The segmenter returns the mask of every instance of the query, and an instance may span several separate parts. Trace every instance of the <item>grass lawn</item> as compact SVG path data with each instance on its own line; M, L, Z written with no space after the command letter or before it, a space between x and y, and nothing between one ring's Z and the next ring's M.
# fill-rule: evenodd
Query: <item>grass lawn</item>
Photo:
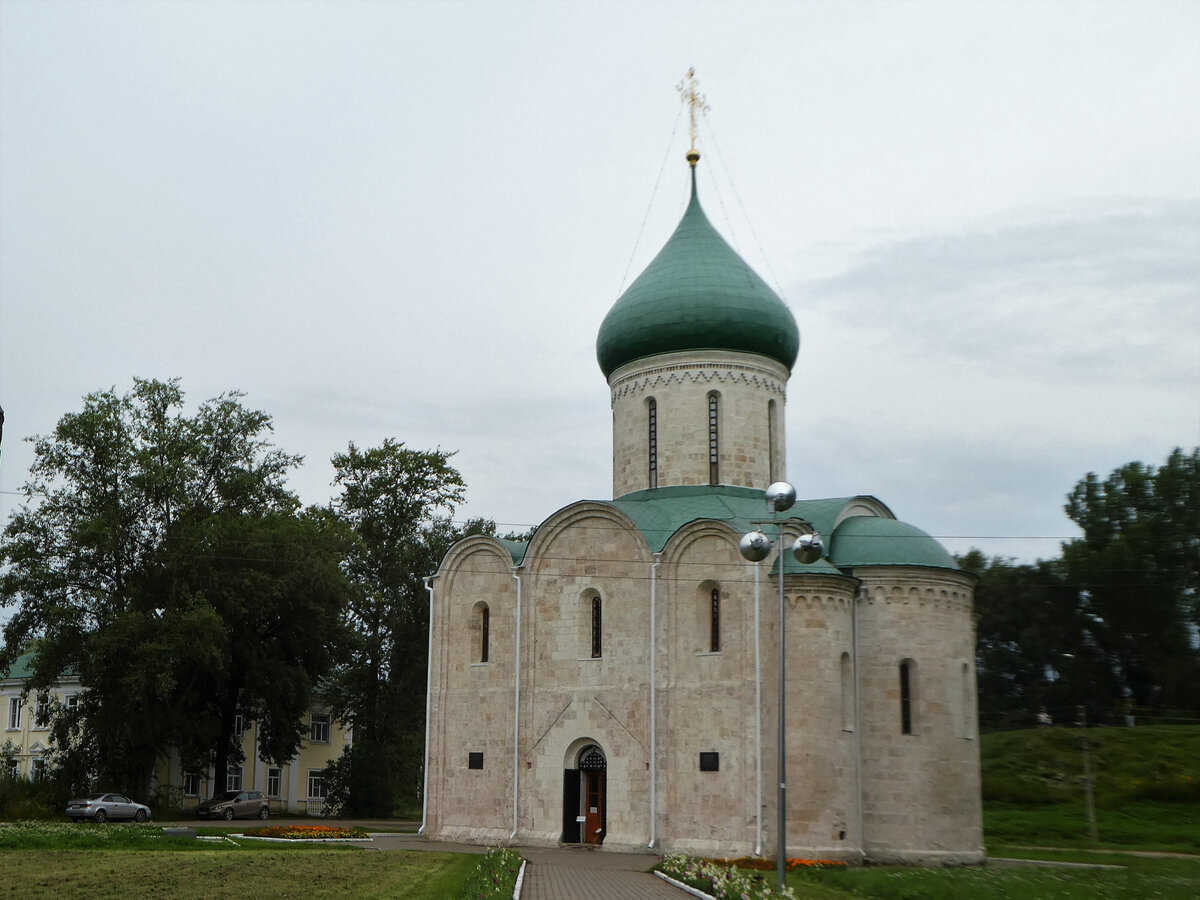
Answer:
M1200 854L1200 804L1136 801L1109 808L1097 808L1096 813L1100 842L1094 845L1088 838L1086 814L1082 803L1066 803L1043 806L989 803L984 806L985 841L990 851L997 845L1009 845L1158 850Z
M875 900L1145 900L1193 900L1200 895L1200 859L1148 859L1125 855L1088 856L1088 862L1123 866L1119 869L1072 868L992 865L943 869L923 869L892 867L873 867L838 870L799 870L789 873L788 882L801 900L847 900L851 898L871 898ZM1039 854L1045 859L1055 854Z
M5 890L15 897L113 896L120 893L194 900L229 897L290 898L382 898L412 900L443 900L459 896L479 860L477 856L420 851L370 852L349 848L308 847L279 849L271 848L245 852L234 850L198 850L193 852L101 850L34 850L0 851L0 870L4 871Z

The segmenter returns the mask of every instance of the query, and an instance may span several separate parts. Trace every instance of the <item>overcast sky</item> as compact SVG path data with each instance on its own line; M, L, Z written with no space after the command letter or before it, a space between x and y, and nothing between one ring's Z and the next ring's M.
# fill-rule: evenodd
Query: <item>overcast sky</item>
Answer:
M593 346L604 313L668 237L686 201L686 129L675 84L694 65L712 111L701 121L701 197L711 220L790 304L803 338L788 397L788 475L805 498L869 493L949 546L1026 559L1052 556L1075 529L1062 513L1064 496L1081 476L1200 444L1200 3L1194 2L340 2L5 2L0 3L0 402L6 414L0 481L0 519L17 507L32 453L22 438L47 432L90 391L178 375L192 403L234 388L274 417L277 444L307 459L293 486L310 504L331 498L331 454L393 437L412 447L455 449L470 501L460 512L524 528L576 499L611 497L610 405Z

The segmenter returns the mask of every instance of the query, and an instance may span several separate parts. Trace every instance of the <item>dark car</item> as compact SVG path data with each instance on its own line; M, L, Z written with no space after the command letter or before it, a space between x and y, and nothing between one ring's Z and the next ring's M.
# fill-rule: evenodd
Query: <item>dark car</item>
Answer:
M150 819L150 807L135 802L123 795L115 793L98 793L81 798L68 800L66 814L74 821L89 819L101 824L109 819L128 819L144 823Z
M231 820L237 817L255 817L266 820L270 815L269 799L261 791L226 791L200 803L196 811L200 818L220 818Z

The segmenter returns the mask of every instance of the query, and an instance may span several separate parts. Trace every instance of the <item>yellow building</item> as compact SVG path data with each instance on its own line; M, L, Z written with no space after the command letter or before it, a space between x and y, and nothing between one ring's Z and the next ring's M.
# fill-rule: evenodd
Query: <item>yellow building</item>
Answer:
M329 711L316 706L307 716L308 735L294 759L282 765L265 764L257 755L258 723L239 717L236 727L242 734L243 763L230 767L223 780L217 779L211 769L200 772L185 771L175 750L159 761L152 780L153 800L187 811L195 809L200 800L225 790L260 790L271 799L272 813L322 815L327 794L324 771L329 760L337 759L352 741L352 730L334 719ZM24 654L0 680L0 707L4 716L0 747L0 760L7 769L2 775L33 780L45 773L46 753L53 741L49 726L49 713L56 703L69 708L77 704L83 689L77 676L64 675L44 699L22 696L30 673L32 654Z

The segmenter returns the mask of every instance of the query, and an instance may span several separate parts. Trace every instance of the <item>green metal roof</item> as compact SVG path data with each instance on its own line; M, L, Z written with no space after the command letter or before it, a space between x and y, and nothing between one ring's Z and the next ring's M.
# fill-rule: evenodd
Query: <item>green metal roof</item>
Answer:
M935 539L912 525L882 516L854 515L837 522L847 507L865 498L851 497L799 500L785 513L773 514L766 510L764 490L723 485L689 485L658 488L629 493L611 501L594 501L614 508L629 518L642 534L651 552L660 553L674 534L690 523L706 520L724 522L738 535L761 529L774 543L776 522L800 521L808 523L825 539L825 558L809 565L799 563L790 552L785 555L785 571L789 573L845 574L845 570L860 566L903 565L959 569L951 556ZM522 565L529 542L502 540L515 565Z
M799 501L787 512L777 515L767 512L763 490L721 485L690 485L651 489L627 494L608 503L631 518L645 538L652 552L661 552L672 535L689 523L701 520L722 521L739 534L762 529L762 522L784 522L795 519L810 521L818 531L826 520L831 527L836 512L830 515L831 507L841 508L847 501ZM809 565L799 564L790 553L785 558L785 572L798 572L840 574L825 558ZM774 529L767 525L765 533L775 541Z
M33 665L35 658L35 652L28 652L17 657L7 671L0 671L0 678L5 679L27 679L32 676Z
M894 519L865 516L854 516L843 521L832 534L830 557L839 568L887 565L925 566L957 570L958 566L951 555L931 536L916 527Z
M799 351L799 332L791 312L777 294L745 263L708 221L699 203L693 168L691 202L673 234L655 258L610 309L600 328L597 340L597 359L606 377L622 365L641 358L673 351L716 349L749 352L775 359L791 370Z
M528 541L517 541L501 538L499 538L500 543L505 546L509 553L514 565L520 565L522 561L528 545Z

